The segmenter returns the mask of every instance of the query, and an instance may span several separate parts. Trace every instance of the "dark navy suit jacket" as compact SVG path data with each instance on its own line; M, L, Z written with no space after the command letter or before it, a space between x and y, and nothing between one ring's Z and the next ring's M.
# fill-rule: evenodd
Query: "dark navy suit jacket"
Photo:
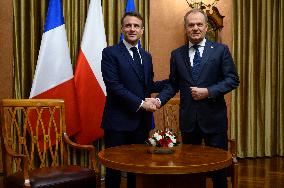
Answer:
M170 66L170 84L157 96L161 101L163 105L179 91L180 91L180 114L179 119L181 131L190 132L198 125L204 133L216 133L225 132L227 129L227 113L224 95L234 89L239 85L239 78L229 50L225 45L213 42L207 40L203 51L200 74L198 79L195 83L191 75L191 67L189 57L189 46L187 44L173 51L171 55ZM193 86L204 88L208 88L210 97L202 100L197 101L192 98L190 87Z
M141 103L146 97L150 97L150 93L161 91L166 81L153 82L154 75L151 55L141 48L138 49L142 59L144 70L144 75L145 79L143 79L139 73L139 69L133 60L123 42L118 43L120 44L105 48L102 53L102 63L101 68L104 81L106 88L107 94L105 106L102 123L102 128L106 130L125 131L132 131L136 129L143 118L143 121L150 131L152 124L152 113L141 109L138 110Z

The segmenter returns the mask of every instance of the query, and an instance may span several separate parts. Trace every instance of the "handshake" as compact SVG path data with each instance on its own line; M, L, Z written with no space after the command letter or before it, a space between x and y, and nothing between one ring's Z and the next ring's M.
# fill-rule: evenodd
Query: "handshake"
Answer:
M143 102L141 107L145 110L147 111L154 112L159 109L160 109L161 105L161 103L159 99L157 98L145 98L144 102Z

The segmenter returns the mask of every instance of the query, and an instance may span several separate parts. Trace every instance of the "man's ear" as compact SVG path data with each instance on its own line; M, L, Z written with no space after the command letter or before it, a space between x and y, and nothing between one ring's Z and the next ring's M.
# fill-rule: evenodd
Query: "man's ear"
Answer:
M208 23L206 23L206 33L208 30Z
M141 33L143 36L144 30L144 25L141 29Z

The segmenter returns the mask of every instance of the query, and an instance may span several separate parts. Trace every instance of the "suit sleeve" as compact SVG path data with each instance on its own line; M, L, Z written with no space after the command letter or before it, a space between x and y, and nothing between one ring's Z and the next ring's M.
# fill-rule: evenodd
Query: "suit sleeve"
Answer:
M221 65L223 76L223 78L218 82L216 84L209 87L208 88L209 96L213 98L223 95L229 92L238 87L239 83L239 77L237 73L236 68L231 55L227 46L224 46L224 49L222 55Z
M124 85L121 81L118 74L119 68L118 64L110 54L110 50L104 49L102 53L102 62L101 66L102 74L107 90L108 96L109 94L113 97L114 96L113 100L118 100L123 104L128 104L123 106L124 108L128 108L130 110L134 112L136 112L140 105L142 101L142 99L138 97L130 91L124 87Z
M157 81L153 81L154 79L154 74L153 69L152 58L151 54L147 52L142 49L140 50L146 54L148 54L143 57L147 58L147 62L149 62L150 69L150 73L149 77L150 75L151 84L150 93L157 93L162 91L162 90L169 81L168 80L168 79L161 80Z
M153 82L152 86L152 90L151 93L158 93L162 91L169 82L169 80L167 79L162 80Z
M159 98L161 102L161 105L163 105L167 103L171 98L175 96L175 94L180 90L178 89L179 77L177 72L176 61L175 63L174 53L171 54L170 65L170 72L169 79L165 84L162 91L158 94L157 98Z

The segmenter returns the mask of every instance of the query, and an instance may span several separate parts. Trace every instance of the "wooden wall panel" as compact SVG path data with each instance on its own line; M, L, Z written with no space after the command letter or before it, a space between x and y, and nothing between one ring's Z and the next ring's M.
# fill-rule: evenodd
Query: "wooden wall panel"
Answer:
M13 76L12 72L13 62L13 38L12 40L13 32L13 24L12 1L10 0L1 0L0 3L0 99L4 98L8 98L12 97L12 80ZM2 172L2 159L1 148L0 151L0 172Z
M13 55L13 24L12 1L10 0L4 0L0 1L0 98L7 98L12 96L12 77Z

